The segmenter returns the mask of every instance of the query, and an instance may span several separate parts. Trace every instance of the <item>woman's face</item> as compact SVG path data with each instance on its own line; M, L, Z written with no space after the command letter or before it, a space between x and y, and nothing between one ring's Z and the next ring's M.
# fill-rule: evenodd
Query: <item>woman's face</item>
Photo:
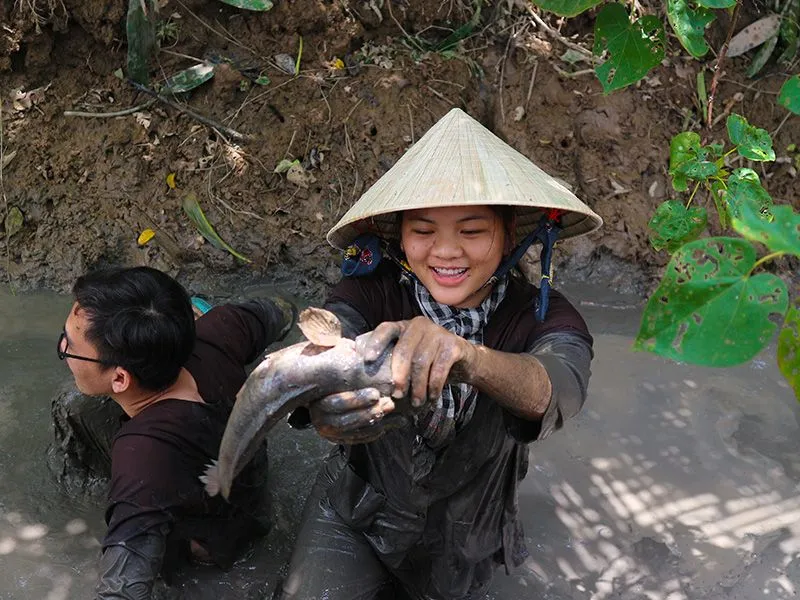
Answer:
M502 260L505 243L504 225L501 216L488 206L455 206L412 210L403 212L401 231L401 244L410 267L437 302L460 308L475 308L491 293L491 286L477 291L490 278Z

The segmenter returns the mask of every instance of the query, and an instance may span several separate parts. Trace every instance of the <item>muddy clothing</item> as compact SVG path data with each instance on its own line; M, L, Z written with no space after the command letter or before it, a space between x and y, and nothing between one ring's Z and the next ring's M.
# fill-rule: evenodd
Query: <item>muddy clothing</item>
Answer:
M484 346L505 352L533 354L545 367L552 382L551 402L542 419L534 422L520 419L480 392L472 418L461 426L453 442L436 452L433 464L422 470L416 460L417 431L411 427L387 431L379 440L368 444L343 446L328 461L316 484L318 497L310 502L284 589L284 598L373 599L392 581L398 582L407 596L416 599L452 600L478 597L487 588L496 565L505 565L508 570L522 563L527 554L518 517L517 487L528 469L528 442L544 438L579 411L586 397L593 341L581 316L564 297L553 290L546 321L538 323L533 315L538 289L516 277L512 277L504 299L483 330ZM421 314L410 287L399 282L399 273L393 265L382 266L370 276L342 281L332 292L325 307L340 315L346 334L353 335L372 330L381 322L410 319ZM355 553L341 553L342 544ZM363 591L353 596L354 585Z
M246 378L245 366L256 359L265 347L279 338L287 321L278 308L269 302L251 301L241 305L228 305L215 308L196 322L197 338L193 354L185 366L195 380L204 403L167 399L152 405L134 417L123 422L113 441L111 484L106 519L108 529L104 539L97 598L149 598L153 582L160 571L167 578L171 571L188 557L190 540L199 543L217 565L227 569L251 540L266 531L254 512L264 496L265 453L237 478L229 503L220 496L212 498L206 494L199 479L210 462L217 457L222 436L237 393Z

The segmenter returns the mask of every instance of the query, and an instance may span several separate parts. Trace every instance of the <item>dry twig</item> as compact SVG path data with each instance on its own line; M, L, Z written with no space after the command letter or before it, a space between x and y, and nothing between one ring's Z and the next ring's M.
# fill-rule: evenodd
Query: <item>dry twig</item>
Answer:
M4 176L3 176L5 160L5 145L2 101L0 99L0 197L2 198L4 206L4 219L7 219L9 214L8 200L6 194L4 184ZM7 227L4 226L6 247L6 271L9 287L13 293L10 268L10 235Z
M713 111L713 107L718 83L722 73L721 66L726 54L736 23L741 5L741 0L737 0L731 18L731 22L726 37L726 39L719 53L714 69L714 73L711 84L710 91L708 98L708 106L706 122L709 133L713 123L712 117Z
M67 116L89 118L112 118L130 115L146 109L155 104L156 99L152 99L142 104L122 110L110 112L99 112L73 111L64 111L62 116Z

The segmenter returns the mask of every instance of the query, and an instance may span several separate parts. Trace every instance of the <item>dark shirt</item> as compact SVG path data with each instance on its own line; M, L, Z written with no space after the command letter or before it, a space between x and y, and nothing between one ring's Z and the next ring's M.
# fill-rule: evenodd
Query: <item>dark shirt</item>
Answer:
M185 366L195 379L205 404L171 398L158 402L124 423L115 437L112 452L112 475L106 519L109 526L102 546L124 545L137 536L162 530L168 532L164 568L167 572L186 556L189 539L196 540L207 550L218 565L227 568L251 539L265 531L251 513L259 499L251 491L258 486L258 460L237 477L229 503L219 496L212 498L206 494L199 479L211 461L217 457L220 443L236 394L246 378L245 366L256 359L260 352L278 337L281 323L277 312L258 302L216 307L197 321L197 339L193 354Z
M542 420L528 421L514 415L480 392L472 418L459 430L453 443L438 451L431 471L421 478L415 472L413 456L417 435L413 427L389 431L376 441L342 448L350 464L328 490L329 502L350 527L363 533L384 565L417 595L434 598L459 598L486 589L495 565L519 566L527 553L518 517L517 486L529 468L527 443L547 436L581 408L586 395L592 339L581 316L560 293L552 291L546 321L536 322L534 312L538 290L520 278L512 277L505 298L483 331L484 346L502 351L533 354L543 363L554 386L550 404ZM411 288L399 282L399 271L392 265L383 266L370 276L344 280L333 289L325 306L345 320L344 330L353 335L374 329L380 322L410 319L421 314Z

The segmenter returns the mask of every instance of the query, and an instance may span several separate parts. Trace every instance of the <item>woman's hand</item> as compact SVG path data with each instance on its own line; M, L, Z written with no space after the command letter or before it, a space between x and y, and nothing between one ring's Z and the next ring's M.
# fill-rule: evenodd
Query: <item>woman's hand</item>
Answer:
M321 436L336 444L354 444L371 442L382 436L387 429L405 425L405 416L391 414L395 407L394 403L390 398L382 397L376 388L363 389L330 395L312 403L309 408L312 423Z
M397 339L392 358L392 377L394 385L393 398L401 399L410 393L412 406L420 407L429 400L435 400L440 396L453 367L459 368L460 380L465 381L476 347L468 341L450 332L421 315L409 321L387 322L378 325L373 332L361 337L356 342L366 361L375 361L393 340Z

